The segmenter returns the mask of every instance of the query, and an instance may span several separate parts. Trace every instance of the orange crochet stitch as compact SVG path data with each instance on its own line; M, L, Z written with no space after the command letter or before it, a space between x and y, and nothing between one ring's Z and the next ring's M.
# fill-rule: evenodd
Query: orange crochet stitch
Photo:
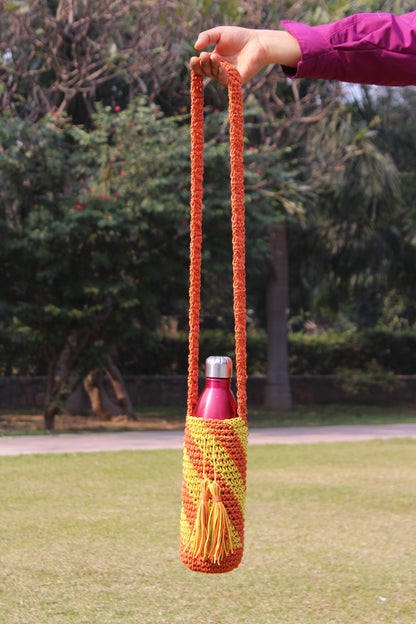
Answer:
M243 554L244 534L244 512L246 481L247 426L246 365L246 303L245 280L245 231L243 143L243 103L240 75L236 69L224 62L229 78L230 157L231 171L231 209L233 260L233 276L237 393L237 418L225 420L204 420L193 416L198 399L199 323L201 269L204 124L203 99L203 78L192 73L191 80L191 217L189 314L188 398L184 448L180 556L184 564L194 571L217 573L232 570L240 563Z
M247 402L246 391L246 315L245 266L245 231L243 139L243 100L241 90L241 79L237 70L224 61L229 77L230 156L231 172L231 191L234 307L235 329L238 415L245 420L247 415L246 406ZM188 393L188 415L192 415L198 399L199 315L200 299L202 227L204 124L203 99L203 78L192 73L191 78L191 197L189 319Z

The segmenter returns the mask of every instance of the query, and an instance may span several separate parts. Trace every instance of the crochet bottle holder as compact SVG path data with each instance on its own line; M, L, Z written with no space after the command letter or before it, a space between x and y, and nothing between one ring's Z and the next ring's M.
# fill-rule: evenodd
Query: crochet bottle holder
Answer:
M180 558L191 570L209 573L222 573L236 568L242 559L244 543L244 513L246 490L247 426L246 367L245 232L243 142L243 104L240 75L236 69L224 62L228 75L229 114L230 122L231 212L233 259L233 283L237 392L237 417L225 420L205 419L194 416L198 393L199 323L201 272L204 119L203 104L203 78L192 73L191 78L191 220L189 312L188 401L184 441L182 502L180 532Z

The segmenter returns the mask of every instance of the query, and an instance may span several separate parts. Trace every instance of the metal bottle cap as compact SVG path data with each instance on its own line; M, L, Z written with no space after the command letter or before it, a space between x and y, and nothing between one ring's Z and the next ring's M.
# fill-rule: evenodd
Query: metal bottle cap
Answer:
M232 361L229 357L223 356L211 356L206 359L205 367L206 377L212 378L223 379L227 379L232 377Z

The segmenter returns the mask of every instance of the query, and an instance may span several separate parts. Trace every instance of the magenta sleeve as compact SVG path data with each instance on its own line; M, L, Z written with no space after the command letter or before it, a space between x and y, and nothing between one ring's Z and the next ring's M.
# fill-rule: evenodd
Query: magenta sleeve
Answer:
M296 69L284 67L285 74L293 78L316 78L366 84L394 86L416 85L416 11L400 16L384 13L360 13L334 23L312 27L298 22L282 21L282 25L297 39L301 49L301 59Z

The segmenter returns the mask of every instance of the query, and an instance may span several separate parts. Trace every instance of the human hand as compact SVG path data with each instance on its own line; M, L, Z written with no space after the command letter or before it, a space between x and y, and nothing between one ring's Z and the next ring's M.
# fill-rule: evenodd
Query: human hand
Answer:
M272 63L279 63L295 68L300 58L300 49L296 39L286 31L280 31L249 29L230 26L221 26L200 33L195 44L196 50L201 50L211 44L216 44L214 52L201 52L199 57L193 56L190 61L191 69L198 75L204 75L216 79L225 86L228 84L228 76L226 70L221 64L222 59L234 66L239 72L243 84L256 74L266 65Z
M200 33L195 44L196 49L201 50L211 44L216 43L214 53L202 52L200 56L191 58L191 68L197 75L204 75L216 79L226 87L228 80L227 70L220 64L222 59L226 60L239 71L243 83L257 73L265 64L265 53L258 36L259 31L229 26L213 28Z

